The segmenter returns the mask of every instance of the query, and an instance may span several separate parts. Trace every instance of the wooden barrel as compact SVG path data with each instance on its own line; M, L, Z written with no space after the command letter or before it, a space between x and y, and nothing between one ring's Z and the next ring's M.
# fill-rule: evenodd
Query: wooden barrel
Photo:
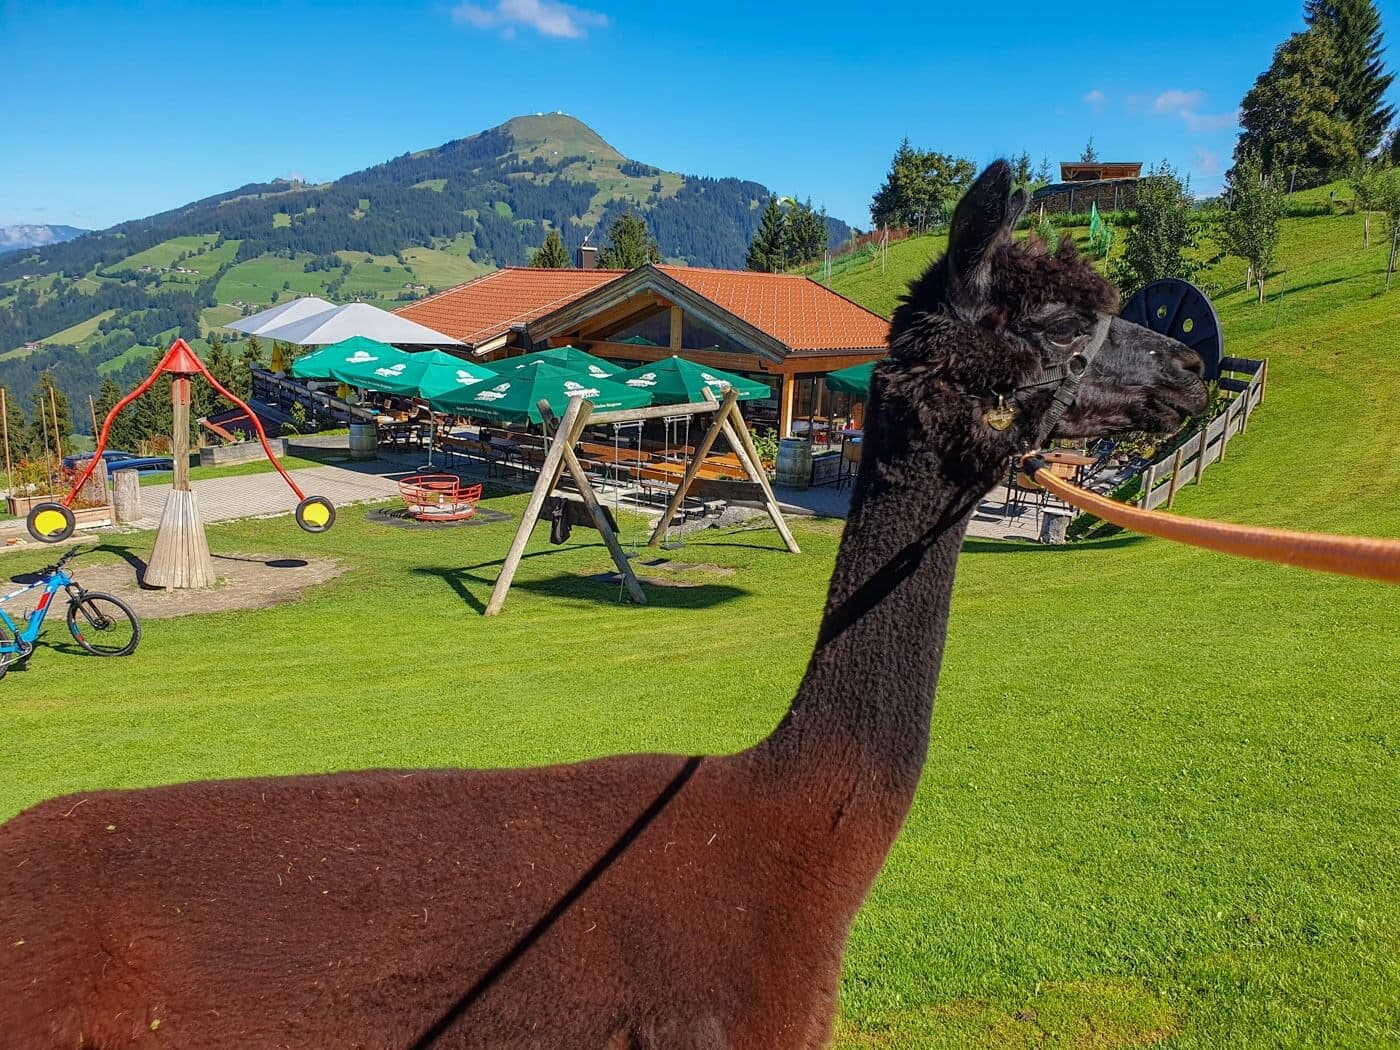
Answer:
M349 447L352 460L372 460L377 458L377 427L372 423L351 422L349 426Z
M809 487L812 470L812 457L811 446L806 438L794 437L780 439L776 462L775 479L779 485L802 489Z

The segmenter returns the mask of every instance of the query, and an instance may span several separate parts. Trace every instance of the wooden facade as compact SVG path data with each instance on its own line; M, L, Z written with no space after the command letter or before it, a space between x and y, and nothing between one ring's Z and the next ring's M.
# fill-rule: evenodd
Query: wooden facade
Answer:
M677 355L702 365L740 374L767 384L774 392L770 401L745 403L745 415L787 437L802 419L832 415L859 420L859 409L849 397L826 391L824 377L828 372L881 358L887 353L885 345L857 348L806 350L790 347L771 333L744 320L656 268L643 267L528 324L501 353L501 357L554 346L572 345L628 367Z

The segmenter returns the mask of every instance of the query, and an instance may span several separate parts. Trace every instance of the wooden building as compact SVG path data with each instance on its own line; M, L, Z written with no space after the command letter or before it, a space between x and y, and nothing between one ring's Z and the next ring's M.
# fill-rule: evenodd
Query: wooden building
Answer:
M830 371L880 358L886 353L889 321L804 276L648 264L635 270L505 268L399 309L405 317L462 340L473 355L488 360L552 346L575 345L626 367L674 355L765 382L773 392L771 399L744 403L745 415L786 435L800 429L804 418L851 415L849 400L826 391L824 377Z
M1047 184L1034 192L1031 203L1032 210L1050 213L1088 213L1095 205L1102 213L1134 208L1142 166L1140 162L1096 162L1060 162L1060 182Z

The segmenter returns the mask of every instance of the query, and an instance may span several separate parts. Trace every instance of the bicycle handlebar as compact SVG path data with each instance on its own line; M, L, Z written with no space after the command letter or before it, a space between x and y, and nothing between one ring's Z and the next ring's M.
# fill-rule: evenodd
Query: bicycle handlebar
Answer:
M50 575L60 570L72 559L82 552L85 548L75 546L66 553L55 563L47 567L43 571L43 575Z

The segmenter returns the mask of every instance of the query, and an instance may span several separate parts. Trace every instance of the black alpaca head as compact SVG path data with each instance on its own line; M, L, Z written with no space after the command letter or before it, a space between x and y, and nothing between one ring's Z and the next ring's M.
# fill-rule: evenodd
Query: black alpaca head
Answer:
M992 475L1024 440L1037 438L1068 360L1103 333L1102 344L1084 374L1075 399L1047 437L1100 436L1135 430L1167 431L1207 405L1200 357L1177 341L1116 317L1117 290L1078 255L1069 239L1054 252L1035 239L1015 243L1011 234L1028 201L1024 191L1011 194L1011 168L1002 160L985 169L955 209L947 252L913 283L892 321L890 358L875 371L870 414L871 452L889 459L932 456L949 475ZM1015 413L1009 429L996 429L987 413L1003 404Z

